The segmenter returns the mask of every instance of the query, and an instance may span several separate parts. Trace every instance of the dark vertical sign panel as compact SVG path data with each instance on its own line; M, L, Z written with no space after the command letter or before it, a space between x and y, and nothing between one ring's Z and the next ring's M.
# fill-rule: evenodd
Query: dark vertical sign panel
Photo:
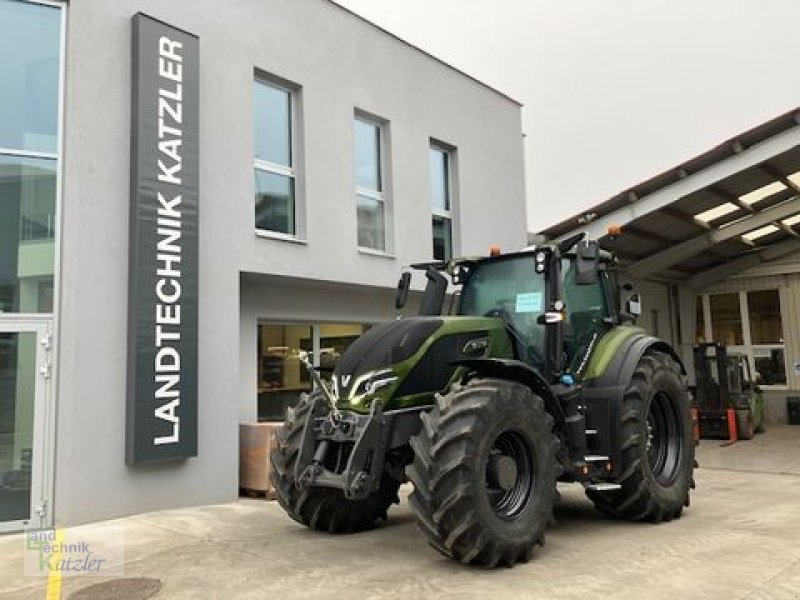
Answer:
M197 455L198 219L198 37L141 14L133 17L133 69L129 301L129 327L126 460L132 464L150 461L191 457Z

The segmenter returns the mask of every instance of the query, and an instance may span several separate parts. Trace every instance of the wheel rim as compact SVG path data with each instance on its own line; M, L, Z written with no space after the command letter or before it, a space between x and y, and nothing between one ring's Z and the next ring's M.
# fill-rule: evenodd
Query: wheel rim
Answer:
M504 519L512 519L524 511L531 499L536 482L534 452L531 444L517 431L505 431L496 438L491 448L486 467L486 490L490 505L496 515Z
M647 447L648 460L652 471L658 483L665 486L671 484L674 480L678 471L683 441L681 433L681 420L670 397L664 392L657 392L652 399L646 423Z

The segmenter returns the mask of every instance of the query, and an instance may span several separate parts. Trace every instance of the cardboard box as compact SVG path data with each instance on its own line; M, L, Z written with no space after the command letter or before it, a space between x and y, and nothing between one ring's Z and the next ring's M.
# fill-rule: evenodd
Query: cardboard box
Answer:
M274 491L269 481L269 475L271 470L270 459L270 454L277 446L276 434L282 425L279 421L270 423L240 424L239 432L240 446L239 477L239 487L247 492L264 493L269 499Z

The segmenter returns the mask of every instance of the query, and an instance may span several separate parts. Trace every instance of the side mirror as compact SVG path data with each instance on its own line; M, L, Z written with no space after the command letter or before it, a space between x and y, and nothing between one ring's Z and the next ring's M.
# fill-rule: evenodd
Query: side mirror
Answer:
M597 242L584 240L578 243L576 251L575 278L577 285L592 285L598 280L599 262L599 255Z
M426 272L427 284L423 296L420 309L419 316L432 316L441 315L442 310L448 286L448 281L435 267L429 266Z
M627 302L627 312L632 315L639 316L642 314L642 309L640 296L638 293L630 296Z
M411 273L405 270L401 275L397 285L397 291L395 301L395 306L398 311L403 308L407 302L409 293L411 277Z

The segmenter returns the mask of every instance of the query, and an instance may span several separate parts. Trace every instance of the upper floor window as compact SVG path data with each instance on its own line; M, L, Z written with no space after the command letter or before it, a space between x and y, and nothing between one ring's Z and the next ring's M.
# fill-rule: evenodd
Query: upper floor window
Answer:
M258 79L254 83L255 196L255 229L293 236L297 234L296 177L294 162L293 94L292 90Z
M355 119L355 166L358 242L359 247L381 251L386 251L386 208L384 155L385 139L384 125L357 115Z
M50 155L57 153L58 122L61 12L58 8L25 2L2 0L0 4L0 99L0 148L22 150Z
M433 258L437 260L447 260L453 257L453 248L452 188L451 167L451 152L439 146L432 144L429 150L430 186L432 219Z

